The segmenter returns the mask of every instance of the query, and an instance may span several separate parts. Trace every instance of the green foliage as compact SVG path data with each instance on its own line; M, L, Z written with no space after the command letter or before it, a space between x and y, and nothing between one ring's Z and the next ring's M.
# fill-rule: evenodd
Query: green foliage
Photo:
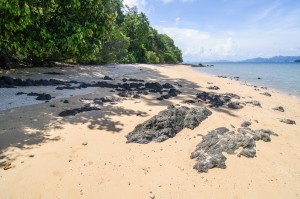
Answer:
M151 51L147 51L146 54L146 63L156 63L154 64L160 63L160 59L159 58L156 54L155 52Z
M0 0L0 53L24 61L29 64L36 65L53 61L73 60L82 63L177 63L182 61L181 51L175 46L173 40L165 35L158 34L156 30L151 27L145 13L140 13L134 8L128 8L124 12L121 0L10 0Z

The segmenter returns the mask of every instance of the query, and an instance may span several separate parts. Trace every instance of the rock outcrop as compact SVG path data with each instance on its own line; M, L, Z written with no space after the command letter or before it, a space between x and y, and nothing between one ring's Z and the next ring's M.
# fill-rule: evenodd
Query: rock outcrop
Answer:
M160 112L155 116L151 118L143 123L136 126L135 129L126 136L127 140L127 143L135 143L146 144L152 141L161 142L173 137L184 128L188 128L193 129L199 125L205 119L213 113L205 107L196 107L190 108L183 106L184 107L175 108L174 106L170 106L169 108Z
M225 169L226 167L225 160L226 162L226 157L221 153L225 152L229 154L234 154L237 149L241 147L243 148L241 152L236 156L244 156L248 158L253 158L256 154L255 146L256 146L255 142L261 140L268 142L271 140L270 135L274 135L277 136L277 134L269 130L258 130L254 131L249 128L240 128L236 131L238 132L230 131L226 127L222 127L214 130L205 135L200 143L196 146L196 150L191 154L191 158L196 159L196 163L193 168L201 172L208 172L208 170L215 167Z

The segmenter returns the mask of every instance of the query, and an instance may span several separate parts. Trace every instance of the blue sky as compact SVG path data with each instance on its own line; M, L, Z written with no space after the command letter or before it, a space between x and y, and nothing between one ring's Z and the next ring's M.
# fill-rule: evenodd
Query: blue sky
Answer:
M161 33L165 33L172 37L183 53L184 61L199 61L230 60L239 60L256 57L270 57L279 55L292 56L300 56L300 0L124 0L124 3L130 6L137 6L138 9L146 13L152 26L156 28Z

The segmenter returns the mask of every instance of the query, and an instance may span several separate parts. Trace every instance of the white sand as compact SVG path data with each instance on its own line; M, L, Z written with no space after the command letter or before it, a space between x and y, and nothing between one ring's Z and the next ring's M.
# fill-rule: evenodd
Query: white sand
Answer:
M94 111L63 118L58 117L57 113L63 110L82 106L81 98L91 98L111 95L108 89L98 89L93 93L82 96L69 97L70 104L64 104L59 100L53 100L49 103L57 106L52 108L47 104L39 104L6 110L0 112L0 141L1 153L0 166L11 161L13 168L6 170L0 169L0 188L1 198L149 198L153 196L159 198L300 198L300 131L299 126L300 118L300 100L279 93L271 92L273 96L269 97L259 94L263 91L255 91L253 87L242 85L238 82L227 79L219 78L193 71L188 66L171 66L157 67L145 65L134 66L133 72L122 75L120 71L123 66L115 66L114 72L119 71L115 78L128 77L174 83L178 82L184 86L180 89L184 93L173 99L161 102L156 100L154 95L144 96L140 99L128 99L117 104L104 106L101 111ZM125 136L138 124L143 122L164 109L170 104L182 104L183 100L191 99L200 90L206 91L207 82L211 82L221 88L218 93L232 92L241 96L241 101L257 100L261 102L262 108L247 104L242 110L232 110L224 108L212 109L213 114L193 130L185 129L179 133L173 138L161 143L150 143L146 145L134 144L126 144ZM261 141L257 142L257 157L250 159L243 157L239 158L235 155L227 155L226 169L212 169L207 173L198 173L193 167L195 160L190 159L190 155L201 140L199 133L204 134L218 127L223 126L233 130L232 126L239 127L244 120L252 120L251 129L268 128L279 134L279 137L271 137L272 141L267 143ZM288 118L296 121L296 125L290 125L279 122L279 118ZM284 106L285 112L279 112L271 109L279 105ZM102 68L99 76L103 76L106 69ZM143 67L143 71L137 71L138 67ZM136 115L143 112L142 116ZM86 146L81 144L87 142Z

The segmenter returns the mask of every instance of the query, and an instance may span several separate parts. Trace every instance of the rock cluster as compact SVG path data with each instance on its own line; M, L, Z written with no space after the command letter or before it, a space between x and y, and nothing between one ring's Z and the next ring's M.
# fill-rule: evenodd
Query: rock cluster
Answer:
M242 108L244 107L242 106L241 106L239 102L231 102L231 100L232 98L239 99L241 98L237 95L232 93L218 94L213 93L209 92L199 92L198 94L197 92L196 98L197 98L204 102L209 103L211 107L216 107L216 108L227 104L229 108L237 109Z
M161 142L173 137L184 128L188 128L193 129L199 125L205 119L213 113L205 107L196 107L190 108L183 106L184 107L175 108L174 106L170 106L169 108L160 112L156 115L143 123L136 126L135 129L126 136L127 140L127 143L135 143L146 144L152 141Z
M254 131L249 128L240 128L236 131L238 132L230 131L226 127L222 127L214 130L205 135L200 143L196 146L196 150L191 154L191 158L196 159L196 163L193 168L201 172L208 172L208 170L215 167L225 169L226 167L225 160L226 162L226 157L221 153L225 152L229 154L235 154L235 152L238 148L242 147L242 151L237 155L238 157L243 156L250 158L255 157L256 153L255 147L256 145L256 141L262 140L268 142L271 140L270 135L274 135L277 136L277 134L269 130L258 130Z
M70 82L63 81L54 79L46 80L45 79L35 80L29 79L23 80L19 78L13 78L6 76L1 76L0 79L0 88L14 88L17 86L49 86L66 85L70 83Z

